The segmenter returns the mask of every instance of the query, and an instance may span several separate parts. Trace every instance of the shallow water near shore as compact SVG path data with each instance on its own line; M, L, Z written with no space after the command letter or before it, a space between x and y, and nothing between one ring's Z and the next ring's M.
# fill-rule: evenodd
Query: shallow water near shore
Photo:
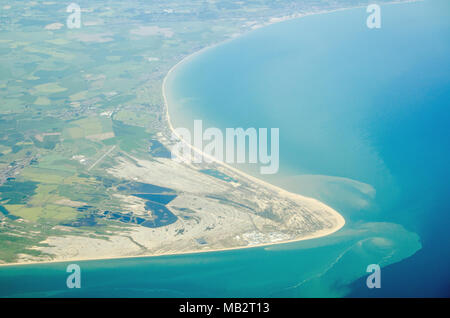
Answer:
M273 176L260 176L254 167L236 167L291 191L316 198L340 212L348 222L344 228L330 236L301 242L238 250L174 256L77 262L82 268L82 289L69 291L66 286L66 263L0 267L0 296L89 297L269 297L412 296L449 296L449 254L450 243L447 231L450 222L447 195L450 188L448 163L450 155L449 133L450 35L449 3L444 0L429 0L424 2L382 6L382 29L369 31L365 23L367 14L363 8L306 17L269 26L208 50L179 65L168 79L166 88L173 127L191 127L194 119L202 119L205 127L280 127L280 173ZM365 284L366 266L373 263L382 265L382 288L376 291L368 290Z

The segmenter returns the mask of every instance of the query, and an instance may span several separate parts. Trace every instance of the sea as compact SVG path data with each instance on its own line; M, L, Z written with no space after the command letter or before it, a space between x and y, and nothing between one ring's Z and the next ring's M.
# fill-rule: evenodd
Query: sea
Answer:
M67 263L40 264L0 267L0 297L450 297L450 165L450 2L446 0L426 0L415 2L381 5L381 28L369 28L366 23L369 14L364 7L307 16L265 26L200 52L180 63L169 75L165 85L171 121L174 127L192 128L194 120L203 120L203 127L232 128L279 128L280 166L277 174L261 175L256 164L235 164L236 168L290 191L318 199L338 211L346 220L346 225L334 234L321 238L298 242L246 249L181 255L77 262L81 269L81 289L67 289ZM381 266L381 288L368 288L366 281L370 273L366 270L371 263Z

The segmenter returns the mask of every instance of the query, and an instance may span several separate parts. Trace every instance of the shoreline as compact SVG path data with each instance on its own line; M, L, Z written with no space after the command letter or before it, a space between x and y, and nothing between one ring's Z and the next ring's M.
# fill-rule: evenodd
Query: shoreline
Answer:
M344 217L335 210L318 200L294 193L288 191L261 179L248 174L223 162L218 161L213 157L209 156L193 146L187 143L192 150L226 169L251 182L269 189L279 195L284 196L296 201L300 200L304 202L307 201L326 208L337 220L336 226L330 229L321 230L309 235L299 238L290 240L258 244L247 246L202 250L138 255L134 256L127 256L88 258L77 258L61 260L37 261L28 262L6 263L0 264L0 268L4 267L13 266L40 265L77 262L111 260L136 259L183 255L190 255L217 252L222 252L247 249L252 248L259 248L271 246L289 244L317 238L325 237L334 233L341 229L346 223ZM186 56L170 68L163 80L162 87L162 93L164 102L166 119L167 125L173 135L177 136L181 141L186 142L177 135L170 120L169 110L166 93L166 81L176 68L201 54L205 51L227 43L242 36L257 30L274 24L302 18L307 16L331 13L347 10L362 8L367 7L364 5L352 7L298 14L286 17L280 18L280 20L265 23L258 28L242 33L237 36L219 42L205 47ZM385 3L382 5L389 5L419 2L424 0L403 0Z
M169 256L178 256L199 254L219 252L223 252L241 250L253 248L260 248L277 245L281 245L293 243L323 237L331 234L335 232L341 228L331 233L319 234L315 234L301 238L292 240L275 242L259 244L248 246L226 248L205 250L193 251L178 252L166 253L154 254L131 256L106 257L92 258L85 258L81 259L77 258L64 260L38 261L17 263L10 263L0 264L0 268L2 267L15 266L38 265L43 265L63 263L83 262L88 261L116 260L120 260L129 259L129 260L145 258L153 258Z

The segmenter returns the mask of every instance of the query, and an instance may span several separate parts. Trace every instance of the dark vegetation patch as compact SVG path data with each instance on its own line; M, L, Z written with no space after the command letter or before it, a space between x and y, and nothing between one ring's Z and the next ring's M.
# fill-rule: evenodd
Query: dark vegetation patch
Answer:
M35 190L37 187L38 183L30 181L21 182L14 180L9 180L0 186L0 197L2 201L7 201L8 204L26 204L30 197L35 194Z

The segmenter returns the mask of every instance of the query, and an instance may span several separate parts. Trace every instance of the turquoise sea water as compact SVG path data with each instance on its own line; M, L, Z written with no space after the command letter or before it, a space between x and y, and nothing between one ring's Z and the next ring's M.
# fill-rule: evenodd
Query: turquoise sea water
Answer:
M450 3L445 0L429 0L424 2L382 6L382 29L370 30L365 25L367 14L363 8L306 17L269 26L205 51L179 66L168 79L167 87L171 118L175 127L191 127L194 119L202 119L205 127L280 127L280 172L275 176L261 176L250 166L240 168L291 191L317 198L341 212L347 221L345 227L333 235L314 240L262 248L164 257L78 262L82 269L82 289L69 291L65 286L67 264L32 265L0 268L0 296L39 296L210 297L265 297L414 296L450 296L450 239L448 234L450 208L447 199L450 188L449 106L450 96ZM366 266L373 263L382 265L382 289L369 291L365 284Z

